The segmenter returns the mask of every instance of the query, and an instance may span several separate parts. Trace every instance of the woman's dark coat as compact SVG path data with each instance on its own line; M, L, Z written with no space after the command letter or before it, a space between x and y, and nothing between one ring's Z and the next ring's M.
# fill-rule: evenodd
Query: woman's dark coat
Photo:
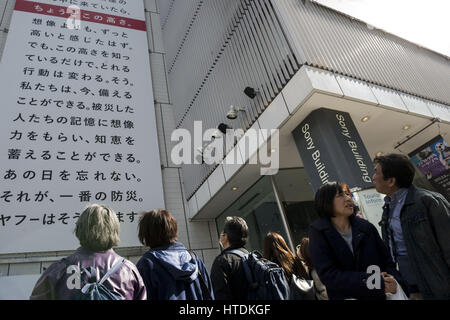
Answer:
M406 289L400 274L396 269L389 252L376 229L370 222L355 216L351 216L350 221L352 229L352 237L353 255L348 245L329 220L324 218L319 218L310 225L309 233L310 243L310 254L315 268L321 280L326 286L328 294L330 300L353 299L385 299L385 287L381 274L378 288L373 288L376 283L374 272L368 273L368 267L373 266L378 266L381 272L386 272L394 277L406 293Z

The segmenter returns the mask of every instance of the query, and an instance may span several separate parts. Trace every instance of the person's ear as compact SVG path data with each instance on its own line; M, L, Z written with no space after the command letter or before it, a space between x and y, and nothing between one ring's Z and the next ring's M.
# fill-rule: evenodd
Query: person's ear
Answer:
M388 179L388 183L389 187L393 188L394 187L396 186L396 178L394 177L392 177Z

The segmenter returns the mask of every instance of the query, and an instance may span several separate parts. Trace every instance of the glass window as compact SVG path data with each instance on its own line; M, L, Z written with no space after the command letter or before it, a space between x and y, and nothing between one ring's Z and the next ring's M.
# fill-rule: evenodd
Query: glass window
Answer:
M287 217L288 223L294 244L294 246L300 243L301 238L308 236L309 225L318 217L314 209L314 196L311 185L304 169L302 168L295 168L293 169L283 169L275 176L275 180L278 192Z
M249 251L256 250L262 252L263 242L265 235L269 232L276 232L280 234L286 239L286 231L283 225L278 205L274 193L270 176L264 176L216 219L217 229L219 233L223 231L224 221L227 216L238 216L243 218L247 223L249 230L249 238L246 247Z

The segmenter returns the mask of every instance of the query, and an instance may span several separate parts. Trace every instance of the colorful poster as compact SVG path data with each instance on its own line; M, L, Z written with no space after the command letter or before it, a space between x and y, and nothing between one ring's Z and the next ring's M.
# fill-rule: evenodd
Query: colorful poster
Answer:
M0 67L0 79L2 116L0 120L0 254L11 253L74 250L79 244L73 233L76 221L86 206L93 203L106 204L115 210L121 224L121 247L139 246L137 227L140 211L164 207L164 203L148 45L143 1L131 0L112 1L108 0L73 1L51 0L32 1L17 0Z
M436 189L450 201L450 149L443 137L438 136L409 154L412 161Z

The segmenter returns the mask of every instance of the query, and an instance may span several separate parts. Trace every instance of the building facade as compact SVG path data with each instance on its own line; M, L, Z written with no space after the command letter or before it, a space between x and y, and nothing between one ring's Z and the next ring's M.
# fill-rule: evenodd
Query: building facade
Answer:
M326 109L347 116L345 124L351 123L363 142L354 153L364 149L372 160L379 153L399 152L407 154L439 135L446 139L450 128L449 58L421 47L328 8L309 1L293 0L145 0L145 14L157 131L165 207L173 213L178 222L179 240L201 256L209 269L215 256L220 253L218 239L225 217L238 215L246 220L250 228L249 249L261 249L263 236L269 231L277 231L285 237L292 248L307 234L309 225L316 217L313 207L314 188L312 174L320 169L308 165L293 133L315 110ZM25 298L44 268L72 251L3 253L0 257L0 299ZM224 149L222 161L211 163L207 162L205 150L211 142L219 141L220 134L215 138L202 136L204 131L221 127L243 130L241 135ZM355 195L367 219L376 225L381 214L382 197L369 187L359 188L354 184ZM174 148L179 142L171 136L176 129L183 129L194 137L191 147L191 162L181 164L174 160ZM9 0L0 4L0 58L5 45L15 1ZM134 262L146 251L145 247L121 247L116 250ZM323 155L337 153L325 138L320 150ZM419 171L415 182L428 188L434 188ZM236 117L228 117L231 105L235 107ZM370 164L365 161L368 177L372 176ZM200 139L195 138L200 123Z
M439 135L447 136L450 98L446 89L450 74L449 58L421 47L324 6L308 1L291 0L285 1L258 0L254 1L167 1L161 8L163 36L167 52L168 77L173 94L176 127L188 129L194 135L196 121L201 121L205 128L216 128L222 123L234 129L241 128L247 133L227 155L223 163L183 165L182 169L191 220L215 219L219 230L226 215L240 215L249 222L251 247L261 249L261 243L266 231L278 231L286 237L293 248L307 232L309 223L314 220L312 174L300 155L293 132L313 111L323 108L349 114L361 139L370 159L381 153L397 152L407 154ZM377 226L381 215L382 197L367 186L358 188L355 184L355 190L362 189L354 195L368 219ZM255 165L260 150L265 148L279 156L279 172L273 175L261 175L261 166ZM251 137L249 129L262 130L256 146L248 147L245 139ZM370 186L373 167L365 159L360 165ZM236 120L226 118L231 105L244 110ZM270 134L265 129L279 129L278 146L272 144ZM415 183L433 189L418 170ZM331 155L339 153L333 146L322 145L321 153ZM345 163L333 156L335 174ZM229 159L241 156L239 164L231 165ZM243 92L249 87L258 92L256 96ZM323 169L316 160L316 169Z

